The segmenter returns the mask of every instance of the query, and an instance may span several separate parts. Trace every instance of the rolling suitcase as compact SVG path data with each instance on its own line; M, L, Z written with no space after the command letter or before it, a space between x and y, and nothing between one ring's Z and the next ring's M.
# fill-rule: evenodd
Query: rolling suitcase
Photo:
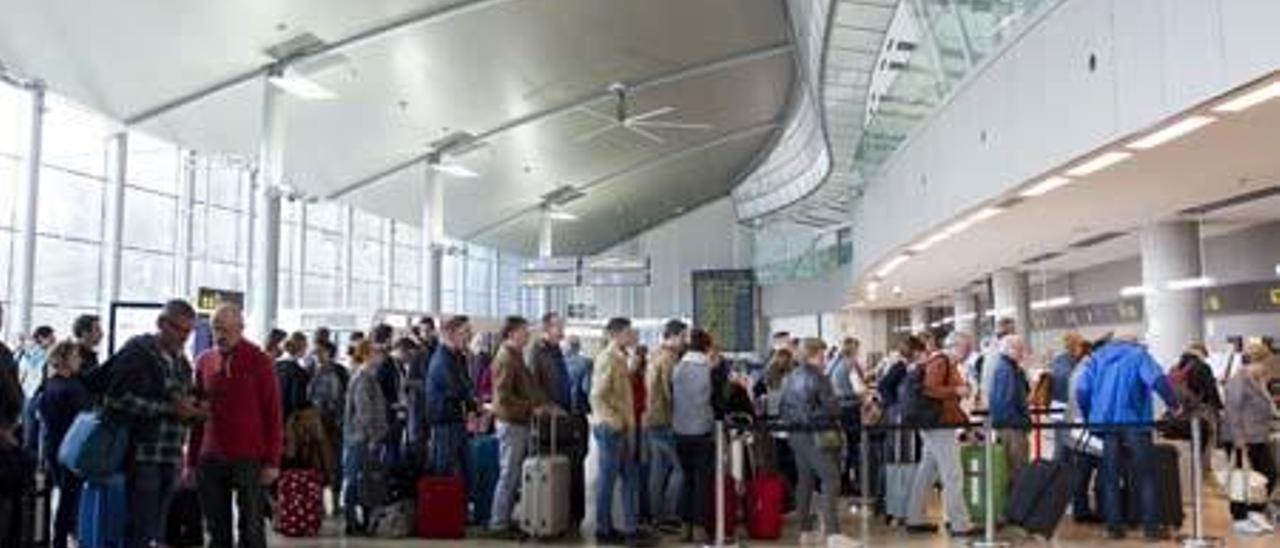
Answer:
M972 519L977 523L986 519L986 485L985 478L986 460L984 445L969 445L961 448L960 453L964 479L963 488L965 502ZM995 516L1004 516L1007 506L1007 496L1009 492L1007 454L1004 446L993 446L993 502Z
M1140 467L1129 467L1124 470L1125 489L1123 498L1126 521L1135 526L1142 524L1140 497L1137 488L1137 479L1134 474L1140 470L1148 471L1150 480L1155 483L1158 524L1176 529L1181 527L1185 519L1181 491L1181 480L1178 459L1178 451L1174 446L1163 444L1155 444L1152 449L1150 466Z
M1029 532L1048 538L1052 537L1063 516L1072 498L1074 485L1075 469L1070 460L1060 461L1037 460L1020 470L1015 479L1005 515L1008 522L1021 527Z
M278 484L278 493L279 501L274 522L275 530L286 537L313 537L319 535L324 515L323 492L323 474L319 470L299 469L282 471Z
M126 540L125 536L127 513L126 478L124 474L118 473L98 479L86 480L81 493L77 540L80 546L99 548L124 548Z
M539 418L535 416L532 445L537 454L526 459L522 464L522 480L523 490L521 506L520 530L536 539L549 539L558 538L568 532L570 524L570 463L568 457L556 453L558 420L554 417L545 417L549 423L550 454L543 454L541 441L543 429L538 426Z
M884 474L885 512L891 518L896 518L904 522L908 517L908 510L910 493L918 463L907 454L914 454L914 441L900 434L907 432L914 434L914 431L899 430L890 432L890 436L888 441L890 457L883 466Z
M420 537L434 539L459 539L464 537L466 524L466 494L463 479L457 475L445 477L424 477L418 481L416 516L416 531Z
M759 473L747 483L746 495L747 499L746 515L748 536L756 540L777 540L782 536L783 522L782 510L786 483L780 475L770 472Z
M478 435L470 441L471 466L469 482L470 523L486 525L489 521L494 493L500 472L499 465L499 445L496 437L492 435Z

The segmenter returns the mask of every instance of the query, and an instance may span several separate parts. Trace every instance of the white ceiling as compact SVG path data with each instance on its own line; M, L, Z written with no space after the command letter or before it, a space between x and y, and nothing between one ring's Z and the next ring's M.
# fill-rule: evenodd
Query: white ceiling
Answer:
M602 92L614 81L632 83L789 43L782 0L655 0L631 2L508 0L403 29L342 51L347 61L312 78L340 94L334 101L285 100L285 181L311 195L322 196L426 152L428 144L454 131L481 133L516 119ZM483 176L446 183L446 233L453 238L476 234L484 243L528 253L533 247L510 239L505 231L480 231L536 205L543 194L566 184L579 184L710 141L720 145L607 184L614 199L636 211L621 218L602 199L583 200L572 208L584 219L566 231L564 253L590 253L675 214L660 198L686 191L691 201L721 197L769 141L770 126L760 133L746 130L780 120L792 89L794 63L791 50L778 50L635 92L630 105L632 113L669 105L679 108L665 120L713 124L713 130L658 130L666 140L661 146L619 130L583 144L572 137L598 127L599 121L575 111L552 116L496 136L487 147L458 160ZM109 2L0 0L0 61L18 73L46 80L54 90L122 120L272 61L263 50L306 31L329 43L391 21L462 2L414 0L221 0L216 2L123 0ZM206 152L255 156L263 88L260 77L143 123L144 130ZM416 224L421 216L423 171L415 167L379 180L344 198L359 207ZM611 116L612 99L588 105ZM678 176L681 168L701 175L692 180ZM739 131L740 138L716 140Z
M865 304L878 308L903 306L943 295L1003 267L1017 267L1035 271L1072 271L1137 255L1138 245L1134 233L1146 223L1180 218L1201 219L1180 214L1181 210L1280 184L1280 156L1274 146L1280 137L1280 100L1274 100L1238 114L1230 115L1190 135L1151 150L1137 152L1132 159L1077 181L1071 185L1025 201L907 260L882 282L876 302ZM1205 237L1280 218L1277 209L1280 199L1271 198L1218 211L1203 217ZM1070 249L1071 243L1114 230L1128 235L1085 249ZM1021 266L1025 260L1048 252L1064 252L1063 256L1029 267ZM849 302L863 301L862 291L869 279L866 275L857 281ZM1091 157L1092 153L1045 172L1055 173ZM996 204L1017 194L1015 190L987 204ZM1136 136L1125 136L1108 146L1119 146ZM902 294L895 297L890 289L901 286ZM936 229L947 226L959 218L940 223Z

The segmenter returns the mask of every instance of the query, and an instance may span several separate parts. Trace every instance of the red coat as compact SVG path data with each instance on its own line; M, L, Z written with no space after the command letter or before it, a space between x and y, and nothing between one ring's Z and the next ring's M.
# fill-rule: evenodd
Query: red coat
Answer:
M188 466L207 459L230 461L255 461L270 467L279 467L284 439L282 412L279 389L271 358L255 345L243 340L235 347L227 358L216 348L205 351L196 359L196 390L203 393L210 405L211 417L204 424L193 429L186 457Z

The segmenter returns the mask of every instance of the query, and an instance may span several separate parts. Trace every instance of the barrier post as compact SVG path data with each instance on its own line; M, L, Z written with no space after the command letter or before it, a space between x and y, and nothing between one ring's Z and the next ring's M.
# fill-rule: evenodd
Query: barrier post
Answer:
M985 513L984 536L982 540L975 541L970 545L976 548L1006 548L1010 546L1007 542L1000 541L995 538L996 520L994 513L995 502L994 491L994 443L993 439L995 434L992 424L991 416L988 412L983 424L984 464L983 476Z
M1201 448L1203 434L1200 415L1197 414L1191 417L1191 455L1192 465L1191 480L1193 492L1193 531L1192 536L1183 540L1183 548L1203 548L1214 547L1220 544L1217 538L1204 537L1203 518L1203 474L1202 461L1203 457Z
M860 427L860 447L859 478L861 491L860 510L864 520L873 513L872 507L874 498L871 492L870 464L869 462L870 454L868 428L865 424Z
M724 482L725 428L722 419L715 422L715 486L714 491L716 499L715 504L715 535L714 546L723 548L725 539L725 491Z

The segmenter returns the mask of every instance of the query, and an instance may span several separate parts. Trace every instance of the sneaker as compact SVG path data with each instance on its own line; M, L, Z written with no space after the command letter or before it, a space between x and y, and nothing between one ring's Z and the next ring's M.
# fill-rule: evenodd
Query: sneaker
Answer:
M617 546L625 543L626 539L623 535L615 531L598 531L596 534L596 544L608 546L613 545Z
M935 534L938 530L938 526L934 524L917 524L913 525L906 525L906 531L910 534Z
M824 542L823 538L820 533L813 531L805 531L800 534L798 543L803 546L821 546Z
M1257 512L1250 512L1248 515L1248 520L1252 522L1267 533L1271 533L1275 532L1275 527L1271 522L1264 514Z
M1237 535L1248 536L1261 536L1268 533L1252 520L1248 519L1234 521L1233 530Z

